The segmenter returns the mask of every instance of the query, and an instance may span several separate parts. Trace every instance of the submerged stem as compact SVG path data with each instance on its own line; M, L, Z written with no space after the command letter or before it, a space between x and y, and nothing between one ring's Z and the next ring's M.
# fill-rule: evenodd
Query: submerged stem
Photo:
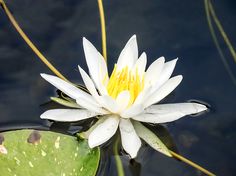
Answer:
M211 35L214 43L217 49L221 59L227 72L228 72L229 76L232 81L235 86L236 84L236 79L232 71L231 70L226 58L220 46L219 42L217 38L216 33L213 26L210 14L209 0L204 0L205 11L206 13L206 17L209 29Z
M169 151L173 157L174 157L182 161L195 168L208 175L209 176L214 176L216 175L211 172L205 169L199 165L195 163L180 155L170 150Z
M66 81L69 81L52 65L46 58L37 48L31 41L23 31L13 16L3 0L0 0L0 3L2 7L12 24L17 31L27 44L41 60L53 73L62 79Z
M235 62L236 62L236 53L231 43L224 30L217 16L216 15L215 11L212 4L210 0L208 0L209 4L209 10L216 25L225 42L228 47L231 54Z
M124 172L123 165L118 152L119 146L119 138L118 136L113 147L115 162L116 160L117 172L118 176L125 176Z
M101 29L102 41L102 50L103 56L106 62L107 62L107 55L106 40L106 31L105 22L105 18L103 4L102 0L98 0L98 5L100 16Z

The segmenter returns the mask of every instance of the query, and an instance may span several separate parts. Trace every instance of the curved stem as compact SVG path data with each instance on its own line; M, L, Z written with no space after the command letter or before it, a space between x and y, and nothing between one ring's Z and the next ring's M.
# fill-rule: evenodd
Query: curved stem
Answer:
M182 161L195 168L199 170L209 176L214 176L216 175L211 172L203 168L199 165L193 162L178 154L170 150L169 151L173 157L174 157Z
M106 31L105 22L105 18L103 4L102 0L98 0L98 4L100 16L101 29L102 41L102 50L103 56L106 62L107 62L107 55L106 40Z
M217 49L221 59L227 72L228 72L229 76L235 86L236 84L236 79L232 71L231 70L226 58L221 48L218 40L214 29L213 26L210 14L209 5L209 0L204 0L204 4L205 8L206 16L207 21L210 32L211 35L214 43Z
M3 0L0 0L0 3L2 7L12 24L17 31L24 40L28 45L41 60L53 73L62 79L66 81L69 81L49 62L46 58L37 48L31 41L23 31L20 27L19 25L13 16Z
M125 176L122 162L119 155L118 151L119 147L118 148L119 144L119 138L118 136L113 147L115 162L116 160L117 172L118 176Z
M218 29L220 32L225 42L228 47L231 54L235 62L236 62L236 54L234 49L231 43L224 30L218 18L219 17L217 17L212 4L210 0L208 0L209 4L209 10L215 23L218 28Z

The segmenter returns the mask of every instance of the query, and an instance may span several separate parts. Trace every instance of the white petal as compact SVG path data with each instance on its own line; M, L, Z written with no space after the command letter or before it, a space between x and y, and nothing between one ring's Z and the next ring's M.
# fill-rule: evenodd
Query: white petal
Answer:
M108 95L108 93L106 87L109 81L108 71L107 70L107 65L105 60L102 55L98 52L99 58L100 56L99 65L99 78L100 82L99 80L97 87L101 95Z
M99 97L99 102L104 108L113 113L117 113L119 109L117 102L111 97L107 95L104 95Z
M80 137L84 139L88 139L89 136L94 129L106 120L106 117L99 117L97 122L93 125L86 131L83 131L78 134Z
M141 104L134 104L132 105L127 109L123 111L120 115L121 117L126 118L130 118L139 114L143 112L144 108L145 107Z
M108 76L107 64L103 56L98 52L99 58L100 56L99 63L99 70L100 76L99 74L101 81L104 81L105 85L106 85L109 79Z
M145 110L144 114L141 114L132 118L138 121L153 123L164 123L173 121L177 120L182 117L188 115L198 113L207 110L206 106L196 103L179 103L175 104L171 104L155 105L151 106Z
M141 77L145 71L146 67L147 60L147 56L145 52L144 51L136 62L135 67L134 66L135 70L134 70L135 72L137 68L138 70L138 72Z
M136 133L132 124L129 119L121 119L120 122L119 126L120 130L121 138L122 145L124 149L131 157L131 158L135 158L136 157L139 150L141 146L141 141L137 134Z
M199 113L199 112L207 110L207 107L205 105L197 103L176 103L174 104L163 104L153 105L145 109L144 113L159 113L161 114L173 112L177 112L185 114L185 115Z
M98 94L93 82L84 70L79 66L78 66L80 73L82 77L84 83L86 87L95 99L97 99L99 95Z
M102 144L111 138L115 133L118 127L119 121L119 117L118 117L114 115L107 117L107 119L103 122L98 125L90 134L88 139L89 147L92 148L93 148ZM101 117L104 118L106 117Z
M175 67L176 63L178 59L179 58L172 60L165 63L160 76L156 83L155 87L156 89L158 88L166 82L171 76Z
M70 97L74 99L78 99L81 98L85 99L91 103L96 104L95 100L92 97L92 96L76 87L73 85L55 76L50 75L46 74L41 74L42 77L47 81L60 90Z
M164 98L170 93L179 85L182 80L182 75L178 75L178 76L173 77L170 79L163 85L158 89L152 93L152 94L147 97L144 103L144 106L145 108L149 106L158 102Z
M164 66L165 58L163 57L161 57L159 58L152 63L147 70L145 76L145 86L152 85L157 82L158 79L160 78L162 70Z
M83 38L83 44L85 55L86 60L89 70L89 72L98 89L102 81L103 78L104 80L105 74L107 77L107 67L105 62L103 58L99 52L97 50L92 44L93 43L89 42L86 38ZM102 69L102 73L101 71Z
M140 104L142 104L145 99L145 97L146 99L148 95L149 96L151 92L152 88L152 86L148 87L144 88L145 89L141 91L137 97L134 103L135 105Z
M127 107L129 104L130 99L130 95L129 91L125 90L127 91L123 91L119 93L116 99L116 100L118 107L118 112L120 112L127 108Z
M136 39L136 35L133 35L129 40L125 46L123 50L122 50L117 62L117 69L118 71L122 69L123 67L127 66L131 69L132 69L138 58L138 48Z
M58 121L69 122L78 121L90 118L95 116L99 114L94 112L93 112L83 109L52 109L54 110L49 110L41 114L40 118L44 119L48 119Z
M78 99L76 101L77 104L86 109L90 111L95 112L101 114L108 114L108 112L102 108L96 105L92 104L86 100L82 98Z

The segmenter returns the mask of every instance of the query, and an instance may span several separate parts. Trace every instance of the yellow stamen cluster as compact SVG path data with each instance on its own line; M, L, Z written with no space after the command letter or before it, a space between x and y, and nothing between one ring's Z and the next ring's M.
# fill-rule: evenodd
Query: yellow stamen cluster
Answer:
M128 66L124 67L122 70L118 71L117 70L117 65L115 65L109 81L107 85L107 89L108 93L111 97L116 98L120 92L127 90L130 94L130 100L129 104L132 104L135 100L144 87L144 77L139 75L137 67L134 73L132 70L129 70Z

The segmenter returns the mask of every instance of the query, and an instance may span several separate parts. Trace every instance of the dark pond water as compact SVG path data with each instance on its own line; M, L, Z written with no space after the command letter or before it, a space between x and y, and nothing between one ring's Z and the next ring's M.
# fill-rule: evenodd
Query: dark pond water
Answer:
M185 102L189 100L199 100L207 103L211 107L209 112L197 117L186 117L172 123L165 124L173 138L181 154L219 175L225 175L229 176L235 174L236 142L236 84L233 80L232 75L236 76L236 65L218 31L217 36L232 74L230 77L214 44L211 37L207 23L203 0L195 1L181 0L168 0L164 1L156 0L143 1L139 0L115 0L111 1L105 0L104 4L106 13L109 65L111 69L125 43L131 35L137 34L139 50L147 52L149 64L158 57L163 55L168 60L180 57L174 74L181 74L185 77L181 84L166 101L171 102ZM43 0L39 1L27 0L6 0L7 4L22 27L32 40L57 68L72 81L76 83L81 83L81 78L77 68L78 64L86 68L82 45L82 36L87 37L101 51L100 44L101 40L97 4L95 0L53 0L49 1ZM5 15L1 9L0 14L0 129L5 130L13 128L33 127L38 128L43 127L48 128L50 124L46 121L42 121L39 116L45 109L42 104L49 101L49 97L56 94L55 89L40 77L39 73L51 73L38 59L15 31ZM127 176L149 176L164 175L183 176L204 175L183 163L171 158L167 158L144 144L136 160L131 165L127 157L123 156L122 158ZM236 27L235 23L236 15L236 3L232 0L222 1L216 0L212 3L233 45L236 46ZM116 176L116 169L113 156L106 157L106 175Z

